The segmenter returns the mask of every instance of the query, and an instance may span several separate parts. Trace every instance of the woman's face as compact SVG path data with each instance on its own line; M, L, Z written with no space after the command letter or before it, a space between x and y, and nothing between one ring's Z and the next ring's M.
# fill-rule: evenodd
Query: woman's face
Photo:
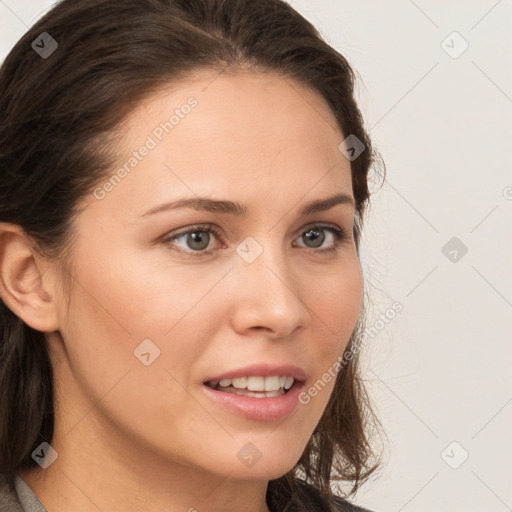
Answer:
M204 71L145 100L126 121L120 163L85 201L76 225L78 236L72 257L72 285L69 309L62 303L59 313L60 330L48 335L56 376L57 418L56 439L94 432L94 442L110 455L129 452L244 480L277 478L295 466L327 404L335 382L321 379L343 352L356 325L362 302L362 276L353 238L354 206L348 202L333 202L329 208L301 212L310 203L341 194L353 197L349 162L337 147L344 139L327 104L317 94L277 75L242 72L232 74ZM232 376L239 390L247 376L251 387L266 383L270 389L277 379L260 379L266 376L297 377L290 392L275 398L243 397L228 391L213 391L204 382ZM299 403L298 393L320 381L324 383L307 404ZM162 204L192 199L194 204L146 213ZM200 198L223 203L199 203ZM339 242L336 229L345 233Z

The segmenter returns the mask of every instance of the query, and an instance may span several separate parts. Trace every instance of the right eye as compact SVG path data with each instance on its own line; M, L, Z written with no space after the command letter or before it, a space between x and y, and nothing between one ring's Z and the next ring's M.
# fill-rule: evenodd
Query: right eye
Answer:
M211 238L211 234L213 233L215 237L220 238L221 232L211 225L196 225L187 230L171 236L167 236L163 241L164 244L170 246L171 250L177 250L177 252L189 254L193 256L197 256L208 255L212 253L212 250L205 250L209 245ZM177 249L173 249L172 245L176 245L176 241L183 240L188 247Z

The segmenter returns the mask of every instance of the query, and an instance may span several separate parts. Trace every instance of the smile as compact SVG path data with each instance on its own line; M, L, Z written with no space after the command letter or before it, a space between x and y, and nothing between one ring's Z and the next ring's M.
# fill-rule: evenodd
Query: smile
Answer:
M270 398L280 396L286 393L294 385L294 378L290 376L271 376L267 377L257 376L249 376L230 379L226 378L219 381L209 381L205 383L208 387L219 391L256 398Z

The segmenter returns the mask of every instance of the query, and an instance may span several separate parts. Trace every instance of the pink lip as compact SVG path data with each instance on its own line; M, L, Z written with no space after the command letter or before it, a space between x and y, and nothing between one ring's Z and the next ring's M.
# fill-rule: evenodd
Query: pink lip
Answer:
M306 380L306 374L304 370L294 365L273 365L262 363L227 371L219 375L210 377L204 380L204 382L217 382L223 379L236 378L252 376L260 376L264 377L275 376L292 376L296 381L300 381L302 382ZM266 400L264 399L255 399L258 400Z
M265 363L259 363L228 371L205 379L202 388L204 393L225 409L249 419L264 421L280 419L292 413L298 405L298 397L303 389L306 378L305 370L297 366L288 364L280 365L273 365ZM247 376L260 376L264 377L275 376L292 376L295 381L293 386L283 395L270 398L261 398L247 397L213 389L207 386L205 382L212 382L216 384L223 379L239 378Z
M214 390L206 385L202 385L203 392L223 408L229 412L233 412L248 419L262 421L277 420L285 417L289 415L297 408L299 401L298 399L305 386L303 382L296 380L290 390L281 396L269 398L258 398L242 396L226 392ZM249 375L262 375L261 373L255 372L251 369ZM282 373L278 372L277 375L291 375L286 372Z

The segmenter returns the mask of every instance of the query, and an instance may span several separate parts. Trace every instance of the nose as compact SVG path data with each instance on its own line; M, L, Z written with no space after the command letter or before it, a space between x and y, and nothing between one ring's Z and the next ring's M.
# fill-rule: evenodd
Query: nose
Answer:
M231 318L232 325L237 333L246 334L250 331L265 331L274 339L285 338L301 328L305 328L312 319L305 298L301 294L301 279L305 278L297 274L298 269L294 269L286 258L282 247L263 244L263 251L255 260L250 263L239 257L235 256L235 267L232 272L233 287L233 308Z

